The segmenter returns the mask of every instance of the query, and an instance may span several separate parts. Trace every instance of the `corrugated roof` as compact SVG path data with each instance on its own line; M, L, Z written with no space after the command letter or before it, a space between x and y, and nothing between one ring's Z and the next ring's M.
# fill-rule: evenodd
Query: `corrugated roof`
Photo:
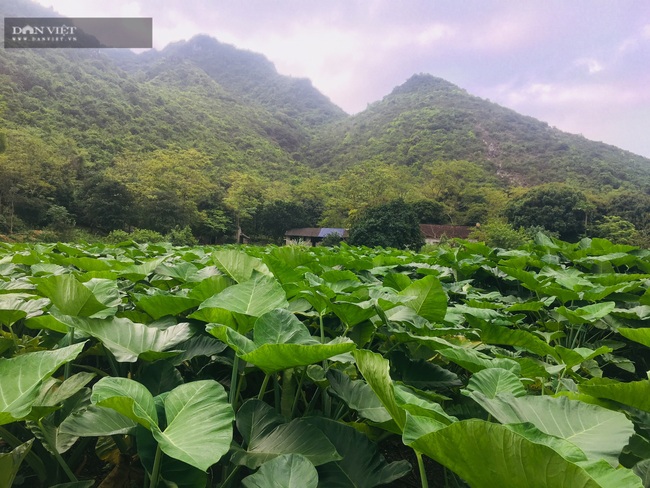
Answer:
M285 237L305 237L312 238L314 237L323 238L332 233L336 233L343 237L347 237L348 233L346 229L340 228L298 228L285 231Z
M319 235L319 237L325 237L331 234L337 234L343 238L346 234L346 230L342 228L321 228Z
M440 239L443 235L449 238L456 238L467 239L471 232L476 228L467 226L445 225L420 224L420 229L426 238L435 239Z

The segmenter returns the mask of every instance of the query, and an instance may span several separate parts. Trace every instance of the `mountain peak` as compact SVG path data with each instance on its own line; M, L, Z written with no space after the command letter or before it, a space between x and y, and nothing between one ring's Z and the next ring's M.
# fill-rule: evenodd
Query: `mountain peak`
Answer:
M415 74L408 79L407 81L393 89L391 94L414 93L419 92L442 91L448 91L465 93L466 92L454 84L441 78L425 73L421 73L419 74Z

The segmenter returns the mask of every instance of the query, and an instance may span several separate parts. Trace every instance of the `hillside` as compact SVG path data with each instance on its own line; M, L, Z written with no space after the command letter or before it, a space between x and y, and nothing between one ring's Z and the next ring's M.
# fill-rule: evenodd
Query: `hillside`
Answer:
M163 232L189 225L196 236L211 241L228 238L239 222L245 232L269 240L278 240L286 228L315 225L346 226L367 207L404 197L409 203L424 200L438 209L420 217L447 223L472 225L502 217L505 206L524 189L547 183L564 183L588 194L591 220L607 215L623 217L641 229L650 225L644 215L650 214L650 160L618 148L561 132L541 122L472 95L445 80L424 74L416 75L359 114L350 117L312 86L309 80L282 76L263 55L239 49L204 35L140 54L117 50L0 49L0 181L0 234L35 227L76 224L94 231L143 227ZM0 15L52 16L52 12L26 0L10 0L0 5Z
M545 123L469 94L464 90L444 80L421 73L412 77L381 100L368 107L365 111L332 125L322 132L309 149L308 161L315 167L339 171L364 160L372 159L415 168L427 161L465 160L480 163L486 170L501 177L507 185L534 185L553 182L570 182L585 188L628 185L633 187L648 188L650 184L650 160L612 146L596 142L552 128Z

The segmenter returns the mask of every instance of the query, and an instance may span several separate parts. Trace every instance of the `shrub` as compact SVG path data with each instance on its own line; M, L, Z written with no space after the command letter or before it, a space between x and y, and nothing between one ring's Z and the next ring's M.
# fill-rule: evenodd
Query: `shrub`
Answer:
M322 245L328 247L335 247L339 246L343 239L343 237L337 233L335 232L326 236L322 241Z
M111 231L105 240L109 243L119 243L125 241L132 240L139 243L152 243L166 241L163 235L155 231L147 229L139 229L135 228L130 234L122 230L117 230Z
M523 228L515 229L508 223L504 221L498 220L488 223L476 229L470 236L471 239L475 239L483 242L487 245L493 247L497 247L505 249L511 249L516 248L531 240L527 233Z
M191 229L188 225L181 229L180 226L176 226L164 237L175 246L193 246L198 244L198 240L196 238L193 234Z

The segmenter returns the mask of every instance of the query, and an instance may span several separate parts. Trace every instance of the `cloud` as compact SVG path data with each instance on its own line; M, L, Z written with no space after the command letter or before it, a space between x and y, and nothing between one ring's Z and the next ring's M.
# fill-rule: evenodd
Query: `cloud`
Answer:
M582 58L575 61L576 66L582 67L586 67L589 74L595 74L600 72L604 70L604 66L601 62L596 59L592 58Z

